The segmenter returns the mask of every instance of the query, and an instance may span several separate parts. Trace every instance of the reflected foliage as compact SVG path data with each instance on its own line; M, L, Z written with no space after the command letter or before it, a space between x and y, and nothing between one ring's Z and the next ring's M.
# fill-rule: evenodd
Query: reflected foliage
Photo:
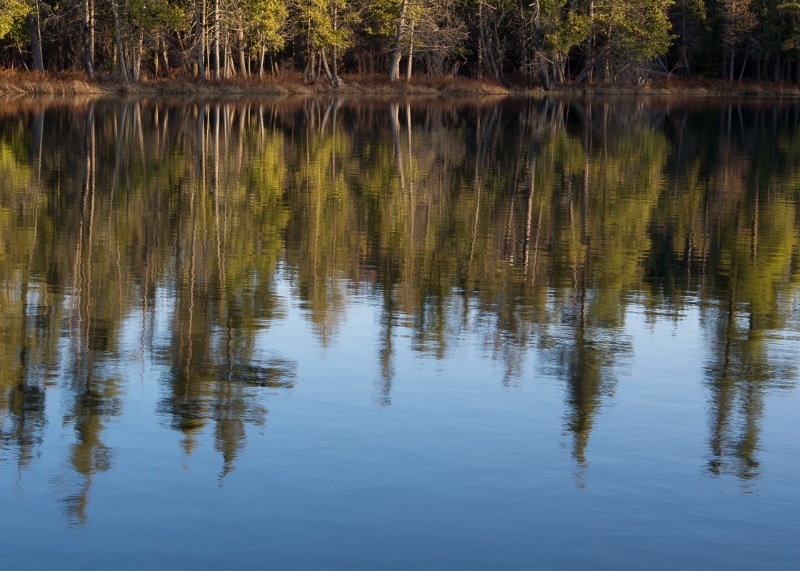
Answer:
M64 105L10 101L0 112L0 439L2 454L25 469L36 455L46 427L47 391L57 385L63 398L62 422L75 431L70 460L78 491L64 494L69 517L83 521L93 477L111 468L116 453L103 441L110 422L122 411L130 362L152 363L161 382L160 419L180 434L187 456L207 431L222 458L221 479L232 470L245 445L248 427L266 423L265 395L294 387L297 364L264 347L258 335L286 315L287 301L277 291L285 283L323 348L335 342L353 296L366 295L379 304L380 333L375 345L377 403L390 406L398 342L406 336L417 353L440 360L469 335L478 335L482 349L503 367L505 384L519 383L525 359L534 350L538 369L564 380L564 425L579 472L588 465L590 434L605 403L614 396L617 374L635 355L625 326L628 309L643 307L649 321L682 319L689 307L699 307L705 339L705 378L709 404L708 471L714 475L730 473L747 480L759 476L759 433L766 391L793 387L797 368L784 343L798 326L800 142L797 107L725 105L699 108L657 102L556 100L344 102L334 98L278 101L88 101Z

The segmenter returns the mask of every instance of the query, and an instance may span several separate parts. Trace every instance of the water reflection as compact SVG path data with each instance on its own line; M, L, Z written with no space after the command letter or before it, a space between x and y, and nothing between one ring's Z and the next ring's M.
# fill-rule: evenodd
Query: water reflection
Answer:
M701 108L642 101L428 101L362 102L310 99L281 101L88 101L71 104L7 102L0 112L0 273L4 295L0 296L0 435L3 453L25 470L43 442L48 387L58 386L64 395L63 422L75 430L69 456L77 488L63 495L67 512L75 521L84 521L93 477L113 467L115 452L103 442L107 424L123 410L131 362L158 364L161 375L160 419L182 435L184 454L191 455L200 434L209 429L221 459L220 479L232 470L245 445L248 427L266 422L265 392L293 388L298 364L258 344L259 334L288 315L277 289L286 282L323 348L336 341L346 309L367 294L379 307L376 403L391 406L398 335L409 335L413 351L441 359L470 332L480 332L485 351L504 366L504 384L519 382L524 360L534 350L541 370L564 380L565 424L579 474L589 463L589 439L599 411L614 393L618 371L635 356L625 317L631 307L644 307L651 319L680 319L689 306L699 306L706 343L703 355L709 406L708 472L750 479L759 476L759 434L765 391L793 387L797 367L778 342L797 326L800 145L797 107L728 105Z

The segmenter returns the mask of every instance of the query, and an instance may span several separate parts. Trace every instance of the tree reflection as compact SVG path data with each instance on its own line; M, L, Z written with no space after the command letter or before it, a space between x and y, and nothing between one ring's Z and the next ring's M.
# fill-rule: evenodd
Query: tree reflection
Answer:
M68 355L64 372L65 388L69 389L71 402L64 417L64 424L73 426L76 441L70 448L70 464L80 479L77 491L68 494L63 500L68 517L77 522L84 522L92 483L96 475L111 469L114 452L103 442L103 433L110 418L120 413L122 404L120 381L106 365L106 356L115 352L116 337L114 330L119 324L121 316L117 300L110 296L111 289L103 286L105 274L110 268L103 262L106 255L96 244L101 224L97 199L98 187L98 160L94 106L90 106L86 114L82 158L77 236L74 241L75 255L68 306Z
M256 112L260 116L256 144L261 156L250 165L241 161L245 137L255 121L245 121L251 110L239 110L238 121L228 106L199 104L196 113L195 167L190 183L183 193L184 206L178 213L175 258L185 262L169 285L174 292L176 313L167 352L170 373L166 381L171 390L159 408L172 427L184 434L184 450L188 456L196 445L196 437L210 420L214 423L214 448L223 455L222 477L234 469L234 461L245 444L246 424L263 425L267 412L258 399L257 387L291 388L296 364L279 358L265 358L257 353L256 335L281 312L272 283L280 247L279 226L286 216L280 210L280 189L273 177L281 180L284 172L280 162L282 139L278 133L265 134L261 108ZM232 140L238 140L239 162L226 160L223 150L230 147Z
M68 395L64 420L76 433L69 461L81 484L65 501L72 519L84 520L92 480L112 465L114 453L105 441L106 425L124 406L124 361L152 362L163 370L159 413L166 425L182 434L182 447L189 457L207 429L221 458L220 479L234 469L250 427L266 422L263 391L292 388L297 365L264 347L258 337L286 312L277 287L286 282L323 348L335 342L354 294L367 295L378 305L379 333L375 343L378 404L389 406L397 382L398 338L408 338L412 351L440 360L472 334L502 367L504 384L520 383L526 357L535 350L539 367L558 376L565 386L565 425L579 473L589 464L588 442L604 403L613 396L618 371L632 356L632 341L625 334L627 308L640 303L649 315L679 315L689 303L700 303L706 344L706 380L710 402L709 471L751 479L759 475L758 446L764 395L772 388L793 386L797 368L775 350L774 336L796 326L800 210L796 193L800 152L791 107L725 106L708 110L631 101L527 100L346 102L335 98L276 101L84 101L73 105L14 102L0 110L0 316L0 446L13 453L21 471L34 459L46 427L48 383L59 377ZM130 331L140 332L134 350Z

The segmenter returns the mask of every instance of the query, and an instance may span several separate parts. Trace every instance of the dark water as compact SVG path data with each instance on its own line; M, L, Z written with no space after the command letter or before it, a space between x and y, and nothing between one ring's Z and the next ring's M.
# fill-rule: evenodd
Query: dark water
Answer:
M800 569L800 400L796 386L800 353L800 106L623 101L246 101L227 102L127 101L60 103L3 101L0 113L0 567L16 569Z

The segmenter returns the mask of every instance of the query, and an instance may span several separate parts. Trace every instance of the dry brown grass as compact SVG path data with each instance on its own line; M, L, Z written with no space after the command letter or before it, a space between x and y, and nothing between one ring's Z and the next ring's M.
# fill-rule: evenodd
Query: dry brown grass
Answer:
M268 75L261 79L256 76L245 78L238 77L216 81L181 77L170 79L146 79L136 84L128 84L116 83L118 90L129 93L152 93L168 95L212 95L217 94L228 95L251 94L282 95L311 93L312 89L308 86L303 84L300 75L296 73L282 72L275 76Z
M126 94L131 95L159 95L181 97L222 95L226 96L251 95L283 96L320 94L327 95L392 97L397 96L502 96L512 93L544 94L541 88L528 89L522 80L516 81L510 75L502 85L496 81L448 77L435 78L415 77L409 83L403 79L391 83L385 75L342 75L343 85L335 88L323 80L309 84L303 83L301 73L283 70L274 76L229 79L218 81L203 81L193 78L147 79L135 84L126 84L109 76L93 83L83 72L42 73L0 69L0 96L61 96ZM754 82L732 83L723 80L698 77L685 78L673 77L654 79L641 85L604 83L559 86L552 91L559 94L634 95L642 94L672 97L734 97L788 99L800 98L800 85L789 83Z
M345 85L335 89L324 85L319 88L331 91L341 90L345 91L350 90L371 94L471 94L504 95L508 93L508 89L493 81L481 81L459 77L442 77L438 78L420 77L413 77L409 83L404 78L394 82L390 82L386 75L346 75L342 76Z
M785 82L776 83L772 82L757 82L753 81L731 82L720 79L713 79L698 77L654 81L651 85L652 89L665 89L675 93L697 92L730 96L795 98L800 96L800 88L797 84Z
M73 72L49 73L30 72L0 69L0 95L74 95L107 93L108 91L103 85L90 81L85 74Z
M639 85L604 83L596 83L589 86L585 84L561 86L555 91L565 93L589 93L599 95L649 95L673 97L706 97L791 99L800 97L800 86L792 83L756 82L749 81L734 82L718 79L694 76L688 78L680 77L656 78Z
M91 82L85 74L76 72L65 72L56 74L0 70L0 95L12 96L35 95L119 94L136 95L202 96L223 95L266 95L277 96L309 94L376 95L380 96L403 95L456 95L460 94L491 95L505 95L509 90L494 81L480 81L464 78L434 78L414 77L410 83L403 80L391 82L383 75L358 76L354 75L343 75L343 85L334 88L324 80L309 84L303 83L301 74L297 72L282 71L274 76L270 74L263 79L256 77L227 79L219 81L203 81L193 78L159 79L145 79L139 83L123 83L117 78L104 78L96 82Z

